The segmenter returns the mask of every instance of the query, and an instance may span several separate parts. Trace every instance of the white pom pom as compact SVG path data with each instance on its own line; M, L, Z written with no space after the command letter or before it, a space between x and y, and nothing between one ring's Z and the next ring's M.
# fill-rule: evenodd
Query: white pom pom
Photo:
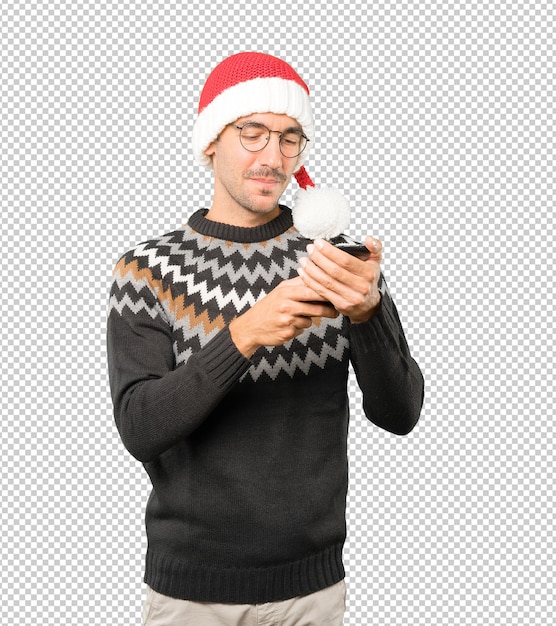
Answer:
M292 210L294 225L303 236L312 239L320 238L328 239L338 236L346 230L349 224L350 216L349 206L343 195L336 190L328 188L312 187L305 189L299 189L296 193L294 206Z

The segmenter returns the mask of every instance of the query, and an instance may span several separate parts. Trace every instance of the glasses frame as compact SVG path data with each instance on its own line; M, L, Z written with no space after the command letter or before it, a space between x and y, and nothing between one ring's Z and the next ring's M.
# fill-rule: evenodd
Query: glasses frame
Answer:
M310 139L299 129L293 129L291 128L284 131L271 130L263 124L258 122L247 122L242 125L230 124L228 125L240 130L239 139L241 144L244 149L252 153L260 152L268 146L270 139L270 134L275 133L279 135L279 145L280 153L286 158L297 158L305 149ZM262 147L255 150L249 148L244 145L241 139L241 134L244 128L249 126L254 126L266 129L268 132L266 143ZM287 133L294 131L299 133L302 138L306 140L301 150L296 155L290 156L283 153L282 146L282 136Z

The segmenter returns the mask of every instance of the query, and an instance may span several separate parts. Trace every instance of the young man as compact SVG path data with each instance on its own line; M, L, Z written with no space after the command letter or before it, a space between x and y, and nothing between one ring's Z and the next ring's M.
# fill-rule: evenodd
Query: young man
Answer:
M302 164L314 135L308 87L286 62L261 53L243 53L227 58L212 71L202 91L192 142L197 159L215 172L212 207L193 213L185 227L138 246L122 257L115 269L108 324L108 357L115 418L123 443L146 468L153 486L146 513L148 545L145 578L148 588L143 620L147 626L265 625L341 625L346 604L342 550L346 535L345 510L347 488L348 366L351 359L362 392L365 415L375 424L397 434L407 434L418 421L423 398L423 378L410 354L397 313L380 272L381 243L367 237L368 258L361 261L321 239L313 241L298 232L290 209L278 203L293 174L309 196L311 182Z

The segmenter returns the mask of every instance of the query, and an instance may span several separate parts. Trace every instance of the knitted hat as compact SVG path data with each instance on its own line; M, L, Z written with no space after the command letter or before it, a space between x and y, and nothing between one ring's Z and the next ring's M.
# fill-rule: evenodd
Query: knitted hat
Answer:
M345 200L339 193L332 190L317 189L303 166L314 138L314 127L308 87L291 66L279 58L259 52L244 52L227 57L209 75L201 93L198 110L198 116L193 129L193 151L198 161L208 168L212 167L211 158L205 154L205 150L218 136L227 125L242 117L255 113L267 113L284 114L298 121L309 140L305 149L299 156L297 163L298 168L294 175L301 188L297 193L293 212L295 225L305 237L332 237L343 231L349 222L349 209Z

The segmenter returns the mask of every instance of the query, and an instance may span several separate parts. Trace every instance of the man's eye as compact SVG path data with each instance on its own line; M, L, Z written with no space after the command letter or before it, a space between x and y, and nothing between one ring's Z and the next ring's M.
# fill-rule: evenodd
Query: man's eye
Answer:
M301 139L300 135L294 134L290 134L286 135L282 135L282 142L287 145L290 146L296 146L300 144L300 139Z
M241 133L242 137L248 141L255 141L260 139L266 136L267 132L263 129L248 127L247 129L245 126Z
M295 137L284 137L282 141L287 145L294 146L299 144L299 138Z

